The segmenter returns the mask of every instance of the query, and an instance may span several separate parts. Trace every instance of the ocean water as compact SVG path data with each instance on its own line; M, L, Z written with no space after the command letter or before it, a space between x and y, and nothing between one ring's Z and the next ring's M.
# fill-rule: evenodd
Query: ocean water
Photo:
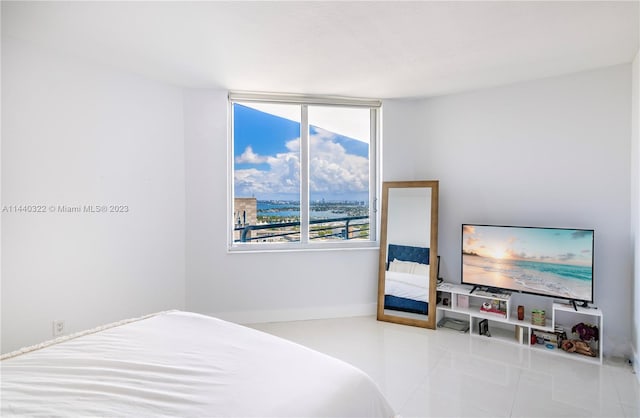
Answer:
M300 215L299 210L288 210L284 210L272 211L262 211L258 210L258 216L284 217L299 217ZM343 213L334 213L330 211L316 211L310 210L310 219L329 219L346 217L347 215Z
M470 283L516 290L539 293L551 296L591 301L591 297L593 280L591 267L520 260L512 260L496 259L477 256L463 255L463 278L465 283Z
M300 215L299 207L296 207L295 203L284 202L282 203L278 202L278 203L267 201L257 201L257 211L258 216L277 217L299 217ZM331 210L313 210L313 204L309 213L310 219L331 219L347 217L353 215L349 215L346 210L350 206L344 206L345 212L338 211L338 213Z

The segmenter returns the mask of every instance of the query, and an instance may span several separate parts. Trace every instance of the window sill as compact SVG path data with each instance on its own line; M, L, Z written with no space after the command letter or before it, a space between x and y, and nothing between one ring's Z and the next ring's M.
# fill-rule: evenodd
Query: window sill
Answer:
M351 242L307 244L272 244L258 245L254 244L234 245L228 248L227 252L230 254L251 253L280 252L304 252L354 250L379 250L379 242Z

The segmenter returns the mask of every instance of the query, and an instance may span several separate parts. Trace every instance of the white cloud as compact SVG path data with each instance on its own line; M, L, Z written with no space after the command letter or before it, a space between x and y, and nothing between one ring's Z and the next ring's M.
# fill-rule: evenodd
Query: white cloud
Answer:
M247 146L243 153L235 159L236 163L241 163L258 164L262 163L267 162L267 157L263 157L253 152L252 146Z
M310 191L332 195L367 191L369 180L369 164L367 158L347 153L343 146L333 141L335 134L320 129L316 134L310 136ZM289 152L279 153L274 156L262 156L255 154L249 146L242 155L236 158L236 162L267 163L271 169L267 171L252 169L235 170L235 193L237 197L248 196L253 196L281 194L292 194L297 196L299 192L300 165L299 156L300 142L298 138L285 143Z
M257 160L266 162L270 168L269 170L260 170L253 168L235 170L235 196L240 197L256 196L259 197L266 194L271 195L275 193L299 195L300 188L299 183L300 172L299 153L293 152L279 153L274 156L258 156Z
M310 188L312 192L337 193L360 192L368 190L369 175L367 158L347 153L342 145L332 141L334 135L327 135L326 131L310 137Z
M300 151L300 138L297 138L286 142L285 146L289 151L299 153Z

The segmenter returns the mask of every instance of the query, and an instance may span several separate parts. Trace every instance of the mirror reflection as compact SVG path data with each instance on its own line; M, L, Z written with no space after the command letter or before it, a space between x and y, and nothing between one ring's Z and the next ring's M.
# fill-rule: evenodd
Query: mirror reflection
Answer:
M388 321L433 328L435 323L435 303L428 303L435 298L437 267L437 205L438 181L415 181L413 182L384 182L383 188L379 285L378 319Z

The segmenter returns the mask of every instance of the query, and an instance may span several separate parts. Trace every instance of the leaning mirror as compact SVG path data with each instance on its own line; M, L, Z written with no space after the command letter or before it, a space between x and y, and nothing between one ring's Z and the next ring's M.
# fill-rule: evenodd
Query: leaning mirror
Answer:
M435 329L436 309L437 257L438 207L438 181L407 181L405 182L383 182L378 289L378 307L377 316L379 320Z

